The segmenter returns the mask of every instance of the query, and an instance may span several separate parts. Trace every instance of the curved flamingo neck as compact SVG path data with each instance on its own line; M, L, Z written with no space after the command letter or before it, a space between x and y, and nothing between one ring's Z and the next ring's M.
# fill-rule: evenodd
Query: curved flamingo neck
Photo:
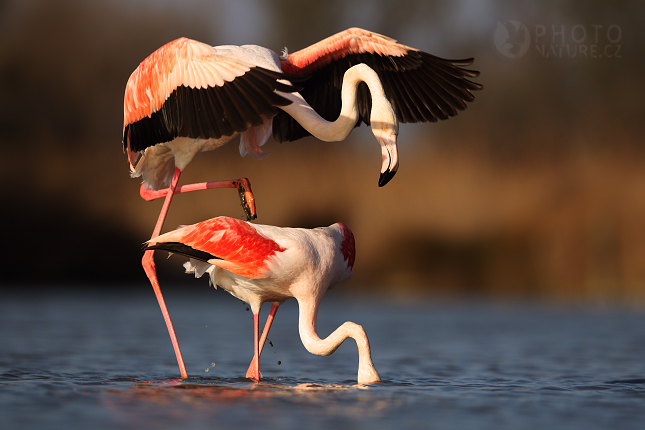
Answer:
M358 349L359 362L357 379L359 384L366 384L382 381L372 362L370 346L367 336L362 326L349 321L344 323L323 340L317 335L316 323L319 300L315 301L304 300L298 299L299 309L299 331L301 339L306 349L311 353L315 355L327 356L331 354L348 338L353 338L356 342Z
M333 122L326 121L309 105L299 93L280 93L280 95L292 101L291 105L280 107L310 133L318 139L329 142L344 140L355 127L359 117L356 98L357 88L360 82L365 82L369 88L372 104L370 115L370 125L373 133L380 145L382 154L381 176L379 180L379 186L383 186L390 181L398 169L399 164L397 143L398 127L398 120L390 102L386 96L380 80L376 72L366 65L361 63L352 67L345 72L341 92L342 105L339 117Z
M360 82L365 82L368 86L373 101L371 117L375 114L375 110L383 104L377 101L387 101L382 85L377 75L371 68L364 64L359 64L348 69L344 76L341 92L342 104L340 116L334 121L330 122L321 117L304 99L299 93L280 93L280 95L291 100L292 104L280 108L291 116L310 133L317 138L324 141L331 142L344 140L354 128L359 118L356 100L357 88Z

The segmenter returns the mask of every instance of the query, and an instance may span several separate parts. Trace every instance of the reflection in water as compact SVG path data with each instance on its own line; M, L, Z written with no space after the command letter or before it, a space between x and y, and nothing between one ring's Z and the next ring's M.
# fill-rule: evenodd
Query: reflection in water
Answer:
M263 415L269 413L289 414L293 418L299 414L313 415L319 419L326 417L342 417L346 419L359 419L367 414L374 417L384 414L399 402L377 397L363 395L372 388L366 385L356 384L345 385L336 383L310 382L299 382L294 379L285 378L269 379L256 383L247 378L213 379L190 378L186 381L177 378L154 381L139 381L127 388L111 388L105 391L108 395L102 396L103 404L117 416L124 418L130 424L142 425L150 420L155 421L158 414L162 411L163 416L172 420L181 421L195 415L206 416L213 420L228 419L232 416L240 417L240 409L249 413L254 410Z
M131 394L135 397L144 397L151 400L183 395L197 399L209 398L222 399L227 399L259 397L286 396L303 395L314 396L320 393L339 391L366 390L370 389L369 385L361 384L345 385L334 383L299 383L292 379L264 379L259 383L246 378L218 379L199 379L191 378L187 381L178 378L156 381L138 381L127 390L112 390L116 394Z

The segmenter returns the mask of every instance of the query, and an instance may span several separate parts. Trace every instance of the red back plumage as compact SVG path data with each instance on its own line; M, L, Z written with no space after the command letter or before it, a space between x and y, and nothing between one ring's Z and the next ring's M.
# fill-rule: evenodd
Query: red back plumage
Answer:
M230 272L249 278L259 277L263 276L267 260L276 253L284 251L276 242L259 234L252 225L237 219L225 217L218 217L198 223L183 236L181 242L195 249L207 252L222 259L234 264L236 268L227 268Z

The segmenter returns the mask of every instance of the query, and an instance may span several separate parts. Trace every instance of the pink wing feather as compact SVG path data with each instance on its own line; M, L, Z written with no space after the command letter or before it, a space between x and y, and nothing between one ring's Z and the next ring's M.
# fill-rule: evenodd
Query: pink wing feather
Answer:
M124 127L158 111L174 90L181 85L192 88L222 87L226 83L242 76L252 68L252 64L244 64L241 60L214 54L215 48L203 43L185 38L179 38L162 46L145 59L131 75L126 86L124 101Z
M349 54L357 54L366 53L398 57L406 55L409 51L415 49L397 43L394 39L372 32L358 28L351 28L326 38L308 47L288 55L286 60L281 60L281 68L285 73L298 74L309 74L334 61L342 58Z

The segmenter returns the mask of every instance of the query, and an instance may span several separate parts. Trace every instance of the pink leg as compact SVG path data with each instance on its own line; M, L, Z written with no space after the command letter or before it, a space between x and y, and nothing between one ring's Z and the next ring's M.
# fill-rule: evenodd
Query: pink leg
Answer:
M155 251L145 251L142 261L143 267L151 283L158 301L162 314L166 323L177 359L182 379L188 377L179 346L171 320L161 292L156 273L156 269L153 256ZM159 235L174 193L181 171L176 169L165 200L156 225L151 238L152 240Z
M269 331L276 313L278 309L279 305L275 303L272 303L272 306L263 331L259 344L258 351L256 352L248 369L246 375L247 378L251 378L252 373L253 375L254 368L259 367L258 361L258 357L260 356L267 338Z
M178 194L193 191L220 188L234 188L238 189L240 199L248 221L256 218L256 211L254 199L250 183L247 178L241 178L236 180L214 181L178 186L174 190L173 194ZM148 201L163 197L168 195L170 188L163 189L156 191L147 189L142 185L140 191L141 197Z
M254 314L254 350L255 356L259 356L259 314ZM251 379L259 383L260 378L259 365L259 361L255 361L255 366L247 372L246 377Z

